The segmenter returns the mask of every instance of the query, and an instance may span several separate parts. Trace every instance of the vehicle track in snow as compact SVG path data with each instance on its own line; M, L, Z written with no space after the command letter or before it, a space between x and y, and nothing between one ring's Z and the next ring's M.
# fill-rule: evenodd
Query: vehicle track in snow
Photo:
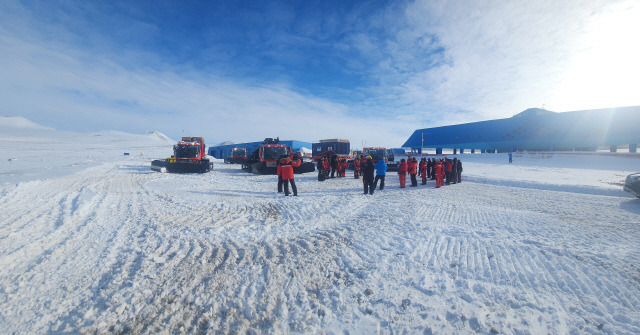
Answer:
M637 238L637 215L617 210L621 200L610 196L572 194L571 200L578 208L560 203L568 198L563 192L466 182L436 190L431 187L399 190L394 175L389 175L386 189L368 197L361 194L359 180L347 179L316 182L308 175L297 177L300 196L286 198L275 193L275 177L244 175L225 170L202 175L171 175L148 172L145 166L121 163L89 169L78 174L49 181L24 183L7 192L0 203L4 208L24 208L23 201L29 201L28 211L10 211L0 222L2 241L2 278L10 277L16 284L2 290L2 322L12 330L115 333L232 332L316 332L338 325L339 329L392 333L400 330L415 331L487 333L491 331L533 333L596 332L601 324L620 333L639 333L640 279L634 264L638 259ZM37 310L20 311L21 299L40 299ZM623 251L616 260L608 257L615 248ZM41 296L27 293L36 289L45 291Z

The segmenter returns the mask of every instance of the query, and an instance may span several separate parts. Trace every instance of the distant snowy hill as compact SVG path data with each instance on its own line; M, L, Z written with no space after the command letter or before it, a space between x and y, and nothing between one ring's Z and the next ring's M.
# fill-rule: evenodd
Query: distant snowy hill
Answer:
M160 132L156 131L153 131L146 134L145 135L151 138L163 140L162 141L173 143L177 142L170 138L166 135Z
M235 142L231 141L225 141L217 144L216 145L216 146L229 145L237 144Z
M15 116L0 116L0 127L5 128L11 128L34 129L41 129L52 130L55 128L46 127L33 122L23 117Z

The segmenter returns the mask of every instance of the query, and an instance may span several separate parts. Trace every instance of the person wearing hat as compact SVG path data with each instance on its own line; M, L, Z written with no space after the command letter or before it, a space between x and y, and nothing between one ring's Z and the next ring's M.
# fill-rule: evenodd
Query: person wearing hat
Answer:
M297 196L297 188L294 179L294 174L293 167L299 167L301 162L300 160L292 161L289 157L285 157L280 159L280 163L278 166L278 173L281 177L284 184L284 188L285 196L289 196L289 184L291 184L292 191L294 196Z
M337 171L338 165L338 158L336 154L335 153L331 155L330 162L330 166L331 170L330 174L330 178L335 178L335 175Z
M443 184L443 180L445 173L445 169L442 163L442 160L438 160L435 165L434 168L434 172L436 180L436 188L440 188Z
M446 185L450 185L451 180L452 162L445 157L444 160L444 167L445 171L444 173L445 179L445 183Z
M360 158L360 169L359 173L361 177L364 173L363 169L365 164L366 164L366 158L363 153L362 155L361 153Z
M316 164L316 165L318 172L318 181L325 181L324 162L322 158L319 158Z
M407 164L404 158L402 158L399 165L398 174L400 186L400 188L405 188L406 181L406 177L408 168Z
M377 186L379 180L380 182L380 186L379 190L384 190L386 172L388 167L384 159L381 159L375 164L376 174L374 182L374 190Z
M363 173L363 188L364 194L368 194L373 195L375 190L374 179L374 175L375 167L372 161L371 156L368 156L365 163L363 169L362 167Z
M339 161L338 166L338 177L345 177L346 175L346 169L349 167L345 158L341 158Z
M421 185L426 185L427 181L427 162L425 158L423 157L420 162L419 165L419 170L421 177L422 181Z
M410 174L411 178L411 187L417 187L417 175L418 165L417 161L415 157L412 157L408 163L408 173Z

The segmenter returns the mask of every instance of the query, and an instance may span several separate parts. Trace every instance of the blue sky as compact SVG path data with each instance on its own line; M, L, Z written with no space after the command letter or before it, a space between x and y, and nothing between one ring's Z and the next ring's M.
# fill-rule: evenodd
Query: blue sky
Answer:
M0 115L17 115L56 129L79 131L112 130L140 133L156 130L175 138L182 136L204 136L209 144L225 141L253 141L268 137L312 141L335 137L350 139L354 148L369 145L396 147L402 144L415 129L508 117L528 108L541 107L558 112L597 108L640 105L640 46L640 5L638 1L203 1L19 1L7 0L0 2Z

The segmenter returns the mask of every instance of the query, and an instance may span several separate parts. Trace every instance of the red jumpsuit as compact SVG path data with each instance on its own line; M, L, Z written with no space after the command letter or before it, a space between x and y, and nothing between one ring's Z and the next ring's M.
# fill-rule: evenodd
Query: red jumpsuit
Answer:
M356 157L353 161L354 169L354 178L357 179L359 178L360 170L360 162L359 158Z
M445 174L444 167L440 161L438 161L435 166L434 170L436 178L436 188L438 188L442 186L443 185L443 181L444 175Z
M338 163L338 177L345 177L345 171L347 167L347 165L346 160L340 160Z
M360 166L363 167L366 163L366 159L365 157L361 157L360 160ZM364 173L363 169L361 168L359 172L359 174L361 177Z
M406 180L406 178L408 167L406 162L401 162L399 166L398 173L400 185L400 188L405 188Z
M427 181L427 163L425 160L421 160L419 165L420 167L420 173L422 181L422 185L426 185Z

